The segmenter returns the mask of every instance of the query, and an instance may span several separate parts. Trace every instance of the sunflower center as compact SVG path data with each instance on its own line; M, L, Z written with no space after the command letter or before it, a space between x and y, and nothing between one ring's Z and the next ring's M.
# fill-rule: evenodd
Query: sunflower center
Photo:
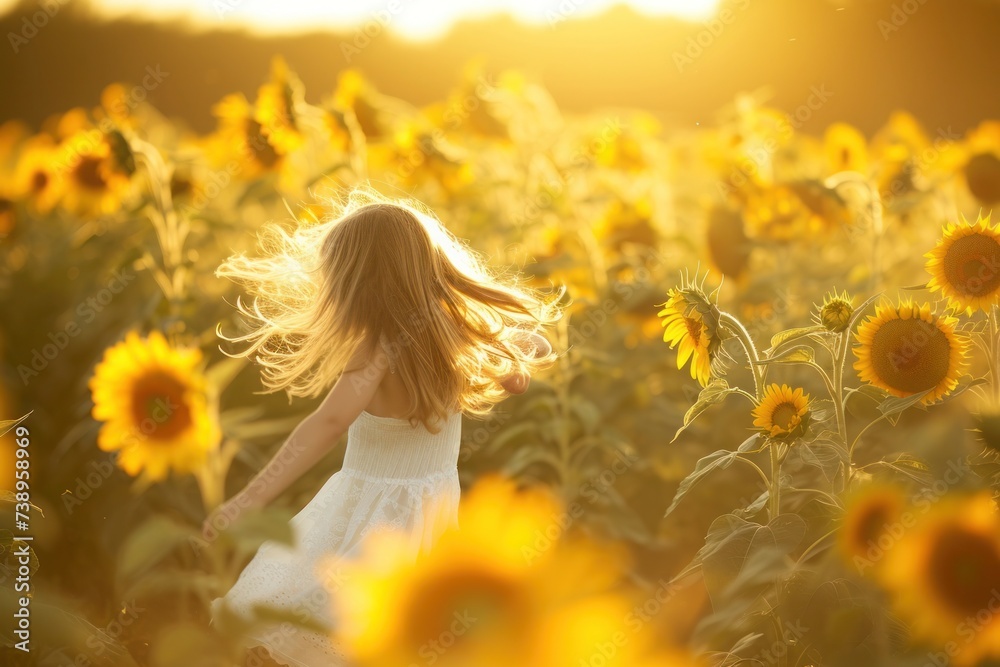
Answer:
M747 238L742 217L725 209L716 208L711 215L708 226L707 237L707 245L712 258L718 268L727 276L739 277L747 270L751 252L751 246Z
M851 165L851 150L847 147L842 147L840 154L840 164L845 167Z
M75 176L80 185L90 190L101 191L106 188L107 182L101 172L101 159L94 157L82 157L75 170Z
M490 572L463 570L426 582L414 595L415 604L406 625L410 645L416 650L433 642L441 643L445 639L449 639L454 643L460 643L463 636L478 634L482 632L493 635L498 631L516 628L523 616L516 587L507 579Z
M976 198L983 203L990 204L1000 202L1000 159L992 153L980 153L972 157L966 165L964 170L969 189Z
M276 152L263 133L261 124L254 120L247 120L246 135L247 144L252 153L254 159L266 169L272 169L279 161L281 156Z
M143 437L153 440L170 440L186 430L192 423L191 411L185 398L186 387L182 382L170 375L160 372L154 372L140 378L133 387L131 406L134 423Z
M39 170L32 173L31 186L31 190L36 193L43 191L49 183L50 179L49 175L44 170Z
M937 537L928 558L929 582L938 597L955 611L963 615L974 615L983 610L988 610L988 604L993 596L1000 590L1000 554L994 540L988 535L982 535L960 527L952 527L942 531Z
M1000 288L1000 243L994 237L979 233L974 233L954 240L948 249L943 262L944 273L951 287L960 294L968 296L979 296L988 295Z
M684 324L690 337L695 343L700 345L702 331L703 329L703 324L700 320L695 318L683 317Z
M779 427L786 431L790 431L794 425L794 420L798 413L798 410L794 404L786 401L776 406L772 413L771 420L774 425Z
M883 532L890 519L890 508L882 503L868 508L866 513L858 520L856 532L858 544L866 546L872 542L876 542Z
M921 319L912 318L889 320L882 324L873 336L871 356L871 363L878 378L887 386L898 391L913 394L933 389L948 377L951 357L951 345L946 334L934 325Z

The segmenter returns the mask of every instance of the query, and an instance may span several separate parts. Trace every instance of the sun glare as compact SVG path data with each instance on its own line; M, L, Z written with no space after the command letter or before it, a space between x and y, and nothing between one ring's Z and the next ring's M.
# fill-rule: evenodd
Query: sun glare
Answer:
M554 26L564 21L594 16L616 5L626 5L638 12L652 17L669 16L695 21L709 18L716 10L719 0L485 0L472 3L462 0L354 0L350 2L318 2L314 0L284 0L280 2L265 0L94 0L94 8L108 17L135 16L147 18L184 18L204 27L232 25L267 33L285 33L326 28L336 30L386 30L413 40L429 40L442 36L457 22L505 14L529 25Z

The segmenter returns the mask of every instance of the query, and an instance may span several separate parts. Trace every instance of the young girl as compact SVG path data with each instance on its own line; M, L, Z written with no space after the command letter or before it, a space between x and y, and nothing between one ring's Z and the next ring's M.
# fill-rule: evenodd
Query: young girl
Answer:
M355 556L363 538L375 529L406 530L414 556L455 521L459 494L457 471L462 413L482 415L508 394L524 392L532 372L553 360L552 348L538 332L557 318L560 293L548 298L490 273L479 258L450 235L433 216L409 203L388 201L368 191L354 191L339 218L291 232L272 226L261 235L262 258L231 257L217 273L242 283L253 295L251 302L237 301L237 308L253 322L249 333L226 339L246 346L240 353L260 363L266 388L299 396L317 396L334 384L318 408L299 425L270 462L239 492L206 521L206 537L212 537L217 516L233 519L268 504L323 458L346 432L348 437L344 464L292 520L294 547L265 543L224 598L213 601L213 619L225 611L251 620L256 606L272 607L331 628L329 592L337 587L337 568L316 565ZM257 626L247 644L264 646L278 663L308 667L343 664L344 659L327 633L293 629L288 625Z

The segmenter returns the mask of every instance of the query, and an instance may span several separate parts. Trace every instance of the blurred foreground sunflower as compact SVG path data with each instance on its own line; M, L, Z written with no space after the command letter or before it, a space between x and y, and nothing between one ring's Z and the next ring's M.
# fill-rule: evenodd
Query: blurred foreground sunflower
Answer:
M862 575L871 567L880 567L884 565L883 553L893 546L895 538L891 532L891 526L899 521L906 507L906 498L898 487L885 484L868 484L860 490L854 492L847 502L844 520L838 532L838 544L841 554L847 562L857 567Z
M766 435L775 439L784 440L797 438L804 433L809 421L809 395L804 393L802 388L793 389L787 385L772 384L766 388L759 404L752 413L755 418L754 425Z
M971 224L963 218L961 222L949 224L944 230L943 236L933 250L925 255L928 259L926 268L932 277L927 286L932 291L939 291L948 298L950 305L957 310L971 314L977 310L989 311L998 301L1000 294L1000 232L997 225L990 224L990 214Z
M691 365L689 374L703 386L707 386L711 376L711 364L721 342L717 310L707 294L697 285L686 283L680 287L669 289L667 301L656 306L663 308L657 313L664 328L663 339L672 349L677 348L677 367L681 370L690 359Z
M947 646L956 665L980 664L983 659L1000 657L1000 523L995 504L988 492L968 498L945 501L930 515L905 534L901 541L887 552L888 563L879 572L881 579L892 594L897 613L909 623L913 637L938 646Z
M545 491L517 491L514 483L493 476L480 481L463 501L458 528L447 531L433 547L413 559L402 535L383 533L372 536L359 560L339 567L338 585L333 595L341 642L360 667L433 663L446 667L500 667L515 664L524 667L576 667L598 657L604 665L682 665L672 657L648 655L653 650L642 637L615 648L615 655L601 655L598 651L600 641L621 630L634 601L622 591L623 553L619 550L565 537L558 521L564 514L561 506Z
M103 451L118 451L117 464L132 477L142 472L152 481L163 479L171 469L179 474L193 472L203 464L210 449L218 443L220 434L216 419L211 413L204 379L199 370L202 358L198 349L179 349L171 347L161 333L154 332L144 340L135 332L130 332L124 341L108 349L89 383L94 405L93 418L103 423L98 438L98 445Z
M933 315L929 304L917 305L908 301L893 305L878 306L875 315L867 317L857 329L858 344L854 349L857 360L854 365L861 379L899 398L927 392L920 402L926 405L933 403L949 394L957 385L966 363L968 340L956 332L957 321L954 317Z

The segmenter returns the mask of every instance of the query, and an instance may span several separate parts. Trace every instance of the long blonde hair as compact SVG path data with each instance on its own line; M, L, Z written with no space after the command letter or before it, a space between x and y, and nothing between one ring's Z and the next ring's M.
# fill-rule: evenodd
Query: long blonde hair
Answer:
M552 362L554 355L538 358L513 342L527 331L537 333L560 317L560 289L547 294L521 286L515 276L503 277L487 268L483 259L448 232L435 216L413 201L390 200L366 188L352 191L338 206L340 214L318 224L305 224L291 230L279 225L266 225L259 234L260 256L233 255L221 265L216 274L242 284L251 295L251 300L237 299L237 309L249 319L250 331L232 337L219 333L225 340L247 346L233 355L252 358L262 366L263 384L270 391L286 390L290 396L318 396L339 378L358 346L388 340L396 370L412 400L406 417L429 426L457 409L482 416L507 394L499 382L513 372L532 372Z

